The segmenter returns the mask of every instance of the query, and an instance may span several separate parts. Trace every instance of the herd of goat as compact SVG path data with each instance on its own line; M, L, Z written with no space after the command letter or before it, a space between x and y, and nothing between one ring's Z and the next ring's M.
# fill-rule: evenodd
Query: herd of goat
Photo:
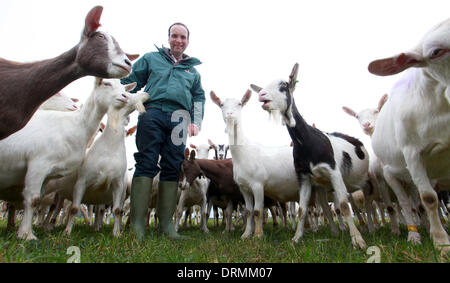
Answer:
M241 100L228 98L222 101L212 90L209 97L222 110L229 146L213 144L192 146L193 150L186 149L186 157L181 169L179 201L175 216L177 230L185 207L200 205L200 228L206 233L211 207L222 207L226 232L234 229L233 212L237 210L244 224L241 238L262 237L265 208L269 208L273 217L281 215L286 226L288 214L296 231L293 240L297 243L304 234L307 222L317 228L319 210L334 235L340 230L349 230L353 246L364 250L367 246L359 229L367 227L370 234L376 231L378 218L388 216L392 233L400 235L399 224L407 224L409 241L419 245L422 239L416 227L421 224L428 230L436 248L446 255L450 250L450 240L443 221L448 215L448 194L450 183L450 18L432 28L413 49L388 58L372 61L368 70L375 75L388 76L405 71L403 78L381 99L377 107L356 112L345 106L343 110L358 120L364 132L371 137L373 153L370 157L361 141L341 133L325 133L305 121L297 109L294 94L297 80L298 64L294 65L288 80L277 80L264 87L251 85L265 111L283 122L292 140L292 145L274 148L255 143L246 137L242 125L242 110L253 92L247 89ZM51 230L65 202L69 201L65 233L69 235L80 211L86 214L81 204L96 205L97 230L102 224L101 206L110 206L114 219L113 235L119 236L130 187L131 173L127 167L125 141L129 116L134 111L145 112L143 104L149 95L142 92L130 94L135 84L121 85L118 79L130 73L133 60L139 56L124 53L112 36L98 30L102 7L96 6L88 14L79 44L58 57L43 61L23 64L0 59L0 169L0 199L9 203L8 227L14 227L14 209L24 209L16 237L28 240L36 240L32 229L34 212L40 212L39 223ZM96 77L93 91L80 109L59 91L74 80L88 75ZM152 195L148 211L155 207L157 195ZM208 159L208 151L215 149L215 159ZM108 123L100 127L101 121L106 114ZM353 216L358 218L360 225L356 226ZM227 149L233 158L225 158ZM102 134L93 142L100 130Z

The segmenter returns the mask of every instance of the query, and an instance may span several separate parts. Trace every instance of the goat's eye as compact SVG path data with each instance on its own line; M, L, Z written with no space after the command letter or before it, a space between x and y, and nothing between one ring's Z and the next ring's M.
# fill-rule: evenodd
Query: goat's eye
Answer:
M442 49L438 48L433 50L430 58L433 59L441 56L445 53L445 49Z
M98 38L105 39L105 36L103 34L99 33L96 34L96 35Z
M110 87L112 87L112 84L108 82L104 82L103 85Z

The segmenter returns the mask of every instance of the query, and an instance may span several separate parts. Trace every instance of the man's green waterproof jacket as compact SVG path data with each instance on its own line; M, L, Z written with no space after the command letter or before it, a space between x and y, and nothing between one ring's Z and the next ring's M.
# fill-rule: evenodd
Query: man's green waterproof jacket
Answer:
M121 84L137 83L136 88L131 92L136 92L145 86L144 91L148 93L151 97L143 104L147 107L155 107L167 112L172 112L176 110L183 109L189 112L191 117L191 123L195 124L200 128L204 113L204 108L205 98L204 91L201 85L201 80L200 75L194 67L202 63L198 59L184 55L182 59L175 63L174 59L169 55L169 49L156 47L159 51L147 53L133 64L132 71L128 77L121 79Z

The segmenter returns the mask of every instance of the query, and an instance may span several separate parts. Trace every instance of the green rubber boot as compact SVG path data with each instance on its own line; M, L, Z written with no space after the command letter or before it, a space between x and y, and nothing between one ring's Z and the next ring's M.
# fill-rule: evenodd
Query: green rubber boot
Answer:
M170 181L160 181L159 184L158 196L157 205L157 210L159 222L159 232L172 239L178 240L181 239L188 239L188 237L182 236L177 233L175 229L173 221L173 217L177 204L177 200L178 182Z
M153 178L143 177L134 177L132 180L130 201L131 211L130 210L131 224L132 228L136 235L139 240L141 240L145 234L147 214L149 202L151 197L152 189Z

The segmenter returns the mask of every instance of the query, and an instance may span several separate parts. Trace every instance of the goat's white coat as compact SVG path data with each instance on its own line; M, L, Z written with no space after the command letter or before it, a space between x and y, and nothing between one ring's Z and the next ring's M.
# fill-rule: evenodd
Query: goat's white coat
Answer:
M23 200L25 212L17 234L19 238L30 240L36 239L32 231L32 220L33 210L37 205L39 201L43 184L52 178L56 178L72 174L82 162L86 149L87 143L98 128L99 123L110 105L114 103L122 103L117 100L122 98L122 93L114 93L97 78L94 90L81 110L73 112L47 111L38 111L23 129L0 141L0 193L0 198L6 200Z
M396 84L392 90L389 98L379 114L376 127L372 139L373 150L382 162L386 180L393 189L402 187L396 179L408 182L416 186L427 212L430 225L430 233L436 246L442 249L443 253L450 251L450 242L447 234L439 220L437 209L437 195L434 191L432 183L440 179L448 179L450 175L450 43L450 18L431 29L411 52L393 57L392 63L397 63L394 67L401 65L402 58L407 60L395 74L412 66L420 68L409 69L400 82ZM440 50L438 55L435 59L432 53ZM384 73L381 75L389 75L394 73ZM374 66L372 62L369 69ZM376 69L375 74L380 74ZM389 142L385 141L389 136Z
M253 214L255 217L256 226L254 233L257 237L263 237L263 231L262 227L263 221L264 195L266 195L274 200L282 202L295 201L299 201L299 187L293 164L293 159L292 148L288 146L276 148L265 147L247 140L242 128L241 115L241 110L250 97L251 92L249 90L241 101L229 98L222 102L219 100L213 101L221 108L223 117L226 124L226 130L228 134L231 153L233 157L233 177L235 181L239 186L245 201L247 217L247 223L244 234L240 237L244 239L250 237L253 232Z
M70 234L74 221L75 217L78 212L81 202L88 204L112 204L112 209L115 219L113 232L114 236L119 236L123 206L126 194L127 184L128 178L126 174L127 168L125 142L126 132L125 127L128 123L129 116L134 110L139 109L140 113L144 111L143 102L149 98L148 93L137 93L139 94L129 95L129 101L117 106L111 106L108 112L108 121L103 133L96 141L87 153L83 162L77 173L77 179L72 191L73 195L72 201L73 201L70 217L64 233ZM119 81L114 81L114 87L119 90L124 88Z

